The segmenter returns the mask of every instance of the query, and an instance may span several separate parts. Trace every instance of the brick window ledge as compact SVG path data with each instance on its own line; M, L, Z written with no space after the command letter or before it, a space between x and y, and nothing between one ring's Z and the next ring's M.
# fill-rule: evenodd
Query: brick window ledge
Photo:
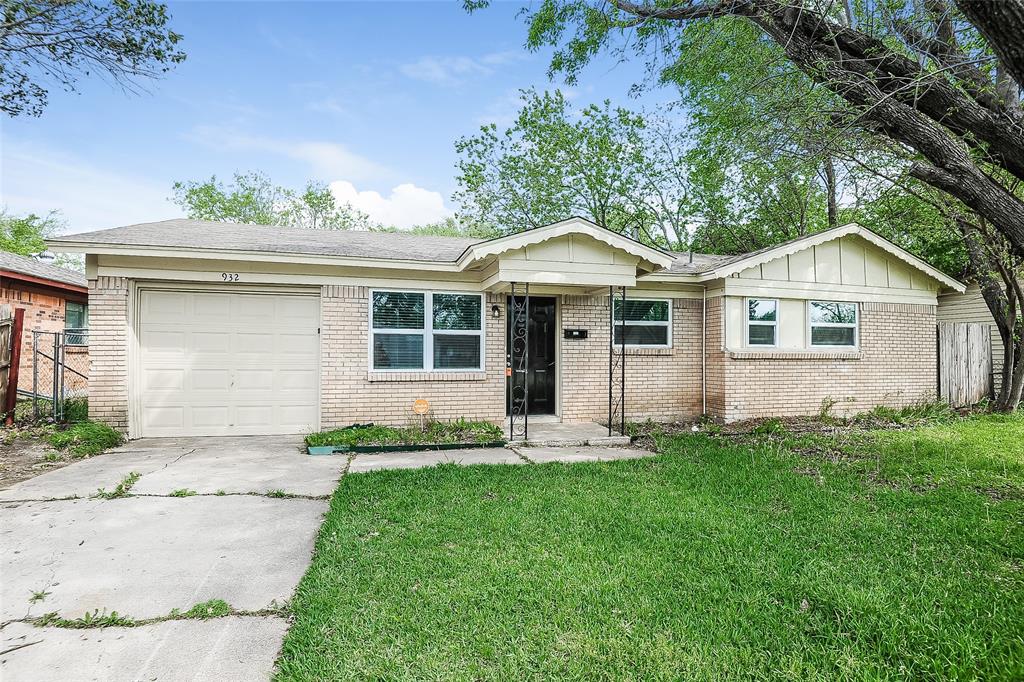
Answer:
M862 356L861 351L812 351L790 350L758 351L732 351L726 350L726 356L731 359L740 360L859 360Z
M405 372L372 372L367 372L367 381L372 382L398 382L421 381L483 381L488 379L486 372L425 372L421 371Z
M632 347L626 347L625 352L626 356L670 356L674 353L672 347L666 348L654 348ZM616 346L613 349L613 353L618 356L621 353L620 348Z

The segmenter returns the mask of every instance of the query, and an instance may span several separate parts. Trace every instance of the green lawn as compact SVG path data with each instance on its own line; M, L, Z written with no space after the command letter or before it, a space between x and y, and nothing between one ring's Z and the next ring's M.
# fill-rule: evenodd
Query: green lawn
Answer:
M776 434L739 442L699 435L659 437L660 457L599 464L436 468L351 475L342 480L321 531L313 564L298 589L293 605L296 616L278 663L278 679L733 679L1024 678L1024 419L991 416L907 431L795 440Z

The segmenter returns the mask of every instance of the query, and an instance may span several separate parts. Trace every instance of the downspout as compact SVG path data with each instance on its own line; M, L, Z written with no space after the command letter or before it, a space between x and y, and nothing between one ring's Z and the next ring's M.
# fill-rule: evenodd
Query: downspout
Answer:
M702 389L702 416L707 416L706 365L706 324L707 320L706 311L706 291L707 287L704 283L702 297L702 326L701 349L701 367Z

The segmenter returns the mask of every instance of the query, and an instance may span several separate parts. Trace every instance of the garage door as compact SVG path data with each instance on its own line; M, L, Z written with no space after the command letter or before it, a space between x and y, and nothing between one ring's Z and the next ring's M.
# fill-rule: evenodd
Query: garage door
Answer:
M138 321L139 351L136 415L141 436L294 434L314 431L318 421L318 343L319 297L300 295L195 291L141 290Z

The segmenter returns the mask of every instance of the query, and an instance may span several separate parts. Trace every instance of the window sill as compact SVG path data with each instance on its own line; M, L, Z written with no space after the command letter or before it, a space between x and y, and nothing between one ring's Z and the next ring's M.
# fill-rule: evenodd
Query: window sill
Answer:
M863 354L858 350L781 350L777 349L769 350L727 350L726 355L729 359L744 360L859 360Z
M626 346L625 353L626 356L671 356L674 350L670 347L654 347L650 348L640 347L630 347ZM613 348L613 353L617 355L621 354L621 349L617 346Z
M487 379L487 373L483 371L449 372L401 371L389 372L369 371L367 375L368 382L398 382L421 381L483 381Z

